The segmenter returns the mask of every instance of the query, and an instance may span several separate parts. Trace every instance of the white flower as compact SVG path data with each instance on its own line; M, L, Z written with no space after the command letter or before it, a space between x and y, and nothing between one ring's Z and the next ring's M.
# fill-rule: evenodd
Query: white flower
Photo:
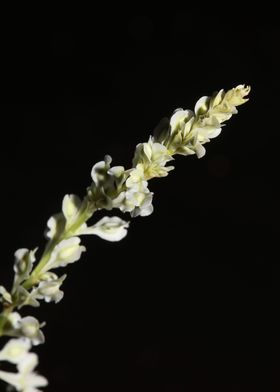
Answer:
M24 248L22 249L18 249L15 253L15 259L14 268L15 276L14 285L16 286L29 277L33 266L33 264L36 260L35 255L37 249L33 250L29 250Z
M193 112L189 110L177 109L172 116L170 120L170 127L171 131L169 140L167 142L168 151L172 154L191 155L195 153L194 142L196 135L192 130L195 118Z
M29 351L31 347L31 343L29 339L23 338L19 338L21 339L12 339L8 341L4 347L0 352L0 360L3 361L8 361L12 363L17 364L21 362L25 357L28 351Z
M118 205L114 205L124 212L130 212L132 217L141 216L146 216L150 215L153 211L152 201L153 197L153 193L150 192L147 186L148 182L143 179L144 171L144 165L140 162L137 166L129 171L129 176L126 181L126 190L119 195L119 201Z
M125 198L120 208L123 212L130 212L132 217L141 216L146 216L150 215L153 211L152 201L153 197L153 193L150 192L146 185L146 182L141 182L128 189L125 193Z
M33 345L43 344L45 340L43 332L39 329L45 324L40 324L36 318L29 316L22 318L18 312L13 312L7 316L8 325L7 326L5 332L7 335L17 337L24 337L29 338Z
M23 336L27 337L31 340L33 345L36 345L44 343L45 339L43 332L40 329L41 326L37 319L31 316L23 317L20 321L20 330Z
M80 259L81 255L86 249L84 246L79 245L81 240L77 237L71 237L71 238L63 240L55 247L48 262L46 264L41 270L40 272L43 274L51 269L65 266L70 263L72 263Z
M153 197L153 193L150 192L148 188L148 183L145 179L145 164L141 163L138 163L135 168L134 168L129 171L129 175L125 183L127 189L122 194L121 203L117 206L124 212L130 212L132 217L141 216L146 216L150 215L153 211L152 201ZM163 168L168 170L170 168ZM147 153L149 157L149 152L147 152Z
M88 189L88 195L89 199L97 209L105 209L110 210L118 206L122 197L121 193L122 191L122 187L127 177L127 173L123 166L116 166L111 168L110 166L112 159L110 156L106 155L103 162L102 160L93 166L91 174L93 182Z
M93 226L89 227L84 226L78 234L94 234L105 240L114 242L119 241L124 238L127 234L127 230L129 223L119 218L119 217L114 216L112 217L105 217L103 218Z
M8 342L0 352L0 360L9 362L17 365L17 373L8 372L4 371L0 371L0 379L11 385L15 387L17 391L26 392L40 392L36 387L42 387L47 385L48 383L45 377L38 375L33 372L38 363L38 359L37 355L33 353L29 353L31 346L31 340L24 338L17 339L12 339Z
M53 301L57 303L62 299L64 295L63 291L60 290L60 286L61 286L66 277L66 274L62 276L59 278L54 274L52 273L50 280L41 281L38 287L39 288L34 289L34 296L39 299L43 299L47 302L49 302ZM46 274L42 277L49 279L45 276L48 274Z
M145 179L144 165L142 163L138 163L135 168L131 169L129 173L129 176L126 181L126 186L129 188L137 186L139 186L142 184L145 186L147 186L147 182Z
M150 137L148 142L147 143L143 143L143 150L149 162L157 161L159 164L163 166L166 162L172 159L168 153L165 146L160 143L154 142L152 137Z
M148 180L155 177L162 177L167 176L169 171L175 168L172 166L166 167L165 164L173 159L168 150L163 144L154 141L153 137L150 137L148 143L141 143L137 145L133 161L133 165L137 167L139 163L143 166L144 174L143 179Z
M130 192L127 197L127 204L129 204L133 199L134 204L136 199L137 203L133 211L131 211L131 216L134 217L141 216L143 217L151 215L153 211L153 207L152 203L153 197L153 193L149 192L145 193L136 193Z

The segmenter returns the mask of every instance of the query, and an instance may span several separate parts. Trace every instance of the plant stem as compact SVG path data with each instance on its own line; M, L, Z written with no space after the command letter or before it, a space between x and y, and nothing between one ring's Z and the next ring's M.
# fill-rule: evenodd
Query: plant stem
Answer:
M41 258L37 265L28 279L24 282L23 287L28 290L29 289L40 281L40 273L45 266L48 262L50 258L55 247L62 241L74 235L77 230L92 216L96 209L95 210L91 205L90 206L86 197L83 202L83 207L78 214L76 219L70 227L64 229L62 233L58 237L53 239L49 241Z
M10 305L10 306L4 309L2 313L0 313L0 337L4 335L4 328L7 321L7 317L12 311L14 307L12 306L14 305Z

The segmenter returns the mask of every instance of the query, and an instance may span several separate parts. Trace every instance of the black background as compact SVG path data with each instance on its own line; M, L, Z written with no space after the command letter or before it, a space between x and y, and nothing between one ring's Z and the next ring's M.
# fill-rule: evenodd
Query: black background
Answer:
M1 203L2 240L0 269L1 283L7 286L12 282L13 251L21 247L33 248L44 244L43 233L47 219L61 208L61 200L66 193L83 194L90 181L90 168L106 154L112 155L114 164L129 167L135 146L139 142L146 141L159 120L178 107L193 108L197 99L221 88L229 89L241 83L251 84L250 100L228 123L219 137L207 145L207 155L199 161L194 157L178 157L175 170L167 178L151 181L150 188L155 192L153 216L133 220L127 237L119 243L108 243L96 237L83 238L88 251L79 262L67 268L68 277L64 284L65 298L58 305L43 304L39 310L25 309L26 313L47 321L45 332L48 343L36 349L40 356L39 371L48 377L50 384L46 391L192 391L241 392L279 390L279 345L277 327L279 288L278 254L271 251L278 240L279 202L277 183L278 84L279 61L277 57L279 26L268 16L245 15L240 8L232 18L189 7L153 11L144 7L113 9L105 4L105 9L72 9L71 15L65 12L55 23L52 17L58 10L25 10L4 14L1 39L2 76Z

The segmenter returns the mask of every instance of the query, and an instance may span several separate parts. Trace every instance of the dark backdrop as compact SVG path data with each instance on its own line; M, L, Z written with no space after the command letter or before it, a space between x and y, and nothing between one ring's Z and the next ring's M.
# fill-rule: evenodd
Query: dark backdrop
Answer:
M241 8L232 19L226 14L221 17L195 8L177 8L154 12L143 7L131 10L111 9L104 10L73 10L71 17L65 13L55 25L44 10L27 10L3 14L4 24L1 39L2 68L1 167L1 207L2 239L0 273L2 284L10 285L12 277L13 253L18 248L44 246L43 231L50 215L59 210L65 193L83 194L90 181L90 168L107 153L113 156L114 164L129 167L135 145L146 140L158 121L178 107L192 108L198 98L221 88L229 89L243 82L252 86L249 103L240 108L240 113L229 121L221 136L207 145L207 155L201 160L191 157L177 157L175 171L167 178L152 181L150 187L155 193L154 201L155 211L152 216L133 220L127 237L121 243L108 243L96 237L84 238L88 251L79 262L67 268L68 277L64 284L65 298L58 305L44 304L39 310L25 309L47 323L45 330L47 344L35 350L40 354L39 371L51 379L47 391L190 391L241 392L279 390L279 366L276 315L278 311L279 287L278 255L272 252L279 216L276 163L278 154L276 139L278 131L277 77L279 64L276 54L280 28L269 18L244 15ZM52 17L58 11L51 8Z

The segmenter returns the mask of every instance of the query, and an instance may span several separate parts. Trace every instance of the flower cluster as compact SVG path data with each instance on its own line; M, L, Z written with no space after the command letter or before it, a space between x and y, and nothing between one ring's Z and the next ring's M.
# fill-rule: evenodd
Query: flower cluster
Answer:
M250 86L239 85L227 92L223 90L213 94L212 97L205 96L199 99L195 106L194 111L189 110L177 109L174 113L170 120L170 126L168 131L163 135L159 135L159 138L172 155L177 154L185 155L196 154L200 158L205 155L205 149L203 145L219 135L224 122L230 119L232 115L237 113L236 107L243 104L248 100L246 97L250 91Z
M153 208L151 204L153 195L148 189L147 182L144 178L143 166L139 165L135 168L126 171L122 166L109 167L112 161L111 157L107 155L104 159L104 161L99 162L93 166L92 173L93 182L88 191L90 199L96 205L98 209L105 209L110 210L113 208L118 208L123 212L130 212L132 217L141 216L146 216L152 214Z
M35 270L33 266L36 260L36 250L20 249L15 252L14 272L15 276L11 293L0 285L0 298L8 312L4 312L0 315L1 335L20 338L9 341L12 345L6 345L1 352L0 359L9 361L12 357L6 353L16 353L21 347L26 347L24 360L17 362L18 373L0 372L0 378L14 386L18 391L33 392L39 391L34 387L47 385L45 379L32 372L38 361L34 353L27 353L31 346L44 343L45 339L41 328L45 325L32 316L21 317L19 313L10 310L16 308L20 309L27 305L35 307L40 306L40 300L58 303L63 297L61 286L66 277L66 273L59 277L52 270L63 267L78 260L86 249L80 244L81 240L78 236L89 234L96 235L103 239L110 241L118 241L125 237L129 223L117 217L104 217L96 223L90 226L84 222L78 225L76 223L80 216L80 211L82 203L76 195L65 195L62 204L62 213L54 215L47 221L46 237L50 240L43 255Z
M95 164L92 170L92 175L93 183L89 190L90 197L98 207L107 209L118 208L123 212L130 212L132 217L150 215L153 211L152 201L153 195L148 188L148 180L155 177L163 177L168 175L168 172L175 168L172 166L166 167L165 164L173 159L166 147L162 144L154 141L153 137L150 137L149 142L138 144L136 148L132 169L126 170L122 166L110 167L112 160L110 156L105 156L105 160Z
M0 360L9 362L17 366L17 372L9 372L0 370L0 379L1 379L14 387L17 391L26 392L40 392L36 387L45 387L48 383L46 378L35 373L34 370L38 363L38 357L35 353L30 353L29 351L31 347L31 342L27 339L19 338L21 339L11 339L3 348L0 352Z
M45 340L44 333L39 329L44 326L44 323L40 324L36 318L29 316L22 318L18 312L11 312L7 317L6 331L6 335L16 337L23 337L27 338L31 341L33 345L43 344Z
M236 107L246 102L250 87L240 85L226 92L221 90L210 97L204 96L197 102L193 111L189 110L177 109L172 116L168 124L159 134L150 137L148 142L137 144L133 160L133 168L128 170L121 166L111 167L112 158L108 155L94 166L92 170L93 183L89 190L89 194L97 207L107 209L118 208L124 212L130 212L132 217L150 215L153 210L152 201L153 195L148 188L148 180L158 177L165 177L174 167L165 165L174 159L173 156L177 154L186 155L196 154L199 159L205 155L205 149L203 145L219 135L224 124L232 115L237 113Z
M246 102L250 88L240 85L228 91L221 90L210 97L202 97L195 106L194 111L179 109L175 111L170 120L161 124L147 142L138 144L135 151L132 168L126 169L122 166L111 166L112 158L108 155L101 161L94 165L91 172L92 184L88 187L86 195L83 200L72 194L65 195L60 212L54 215L48 220L45 235L48 241L44 251L36 264L37 250L19 249L15 253L14 271L15 275L11 292L0 286L0 300L3 304L3 311L0 315L0 335L13 337L0 352L0 361L9 361L17 366L17 374L0 370L0 378L15 387L18 391L31 392L38 392L37 388L47 384L47 380L33 371L38 361L37 355L29 352L31 346L43 343L45 339L41 328L45 325L32 316L21 317L17 311L24 306L38 307L41 301L58 303L63 297L62 285L67 275L58 276L55 270L62 268L79 260L86 248L81 243L81 235L95 235L107 241L119 241L126 236L129 223L116 216L106 216L89 226L87 222L97 210L105 209L109 211L116 208L123 212L129 212L132 217L150 215L153 211L153 194L148 187L148 181L154 178L165 177L174 167L168 165L176 154L187 155L196 154L200 159L205 153L204 144L219 135L224 122L237 112L236 107Z

